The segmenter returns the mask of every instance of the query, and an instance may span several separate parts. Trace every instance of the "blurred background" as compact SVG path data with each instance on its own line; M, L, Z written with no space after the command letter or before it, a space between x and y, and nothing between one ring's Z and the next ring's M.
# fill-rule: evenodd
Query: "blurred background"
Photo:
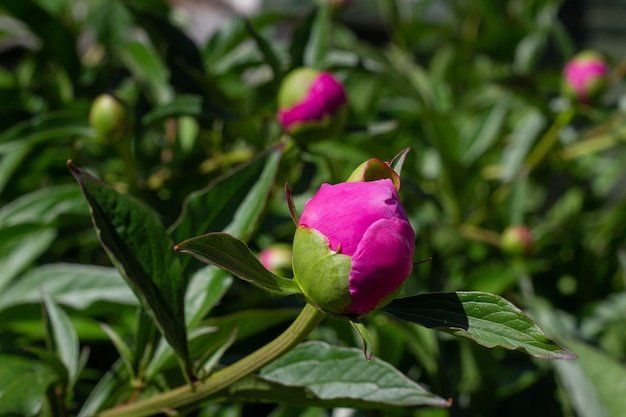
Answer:
M231 0L0 0L0 375L0 383L9 384L13 377L1 370L17 357L38 374L51 364L35 350L51 348L42 315L42 289L56 301L70 318L81 346L84 369L65 388L69 393L65 414L57 414L45 404L48 384L63 384L57 376L47 376L21 415L84 415L120 402L133 393L127 377L95 399L96 385L119 360L119 353L98 323L105 322L125 340L134 340L137 303L100 246L84 199L66 167L68 159L154 210L166 228L176 223L190 194L206 188L216 190L204 210L212 219L207 230L176 230L175 242L209 231L226 230L280 143L284 141L267 199L242 238L256 251L292 241L294 229L285 203L284 184L289 183L299 208L323 182L342 182L358 164L375 156L387 161L410 146L402 173L401 197L417 235L415 260L433 259L416 267L404 290L404 296L426 291L478 290L502 295L528 313L553 338L580 357L575 361L544 361L498 348L488 349L376 313L365 321L374 338L375 354L440 396L454 400L450 409L342 410L249 402L212 404L190 416L516 416L620 417L626 409L626 29L626 3L618 0L397 0L343 1ZM285 73L303 65L331 72L344 84L348 98L347 120L340 134L305 142L285 138L276 118L278 88ZM224 297L200 322L203 326L246 327L223 359L230 362L272 339L294 316L299 300L272 298L245 283L228 281ZM580 50L595 50L608 66L600 89L584 101L568 93L562 69ZM344 346L361 346L347 324L327 319L311 337ZM181 382L174 362L151 367L143 382L156 390ZM513 225L524 232L507 245L504 236ZM17 411L4 412L0 395L0 415L19 415ZM189 275L200 268L190 261ZM114 100L98 101L104 93Z

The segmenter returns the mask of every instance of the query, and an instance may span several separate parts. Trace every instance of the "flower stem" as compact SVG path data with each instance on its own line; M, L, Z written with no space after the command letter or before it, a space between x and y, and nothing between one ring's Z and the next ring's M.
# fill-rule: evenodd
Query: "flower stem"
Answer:
M307 303L302 311L292 324L278 337L266 345L235 363L216 372L204 381L199 381L191 385L185 385L130 405L125 405L106 410L98 414L97 417L136 417L149 416L161 413L170 413L174 410L183 407L198 406L210 396L254 372L276 359L293 348L309 334L323 318L325 314Z

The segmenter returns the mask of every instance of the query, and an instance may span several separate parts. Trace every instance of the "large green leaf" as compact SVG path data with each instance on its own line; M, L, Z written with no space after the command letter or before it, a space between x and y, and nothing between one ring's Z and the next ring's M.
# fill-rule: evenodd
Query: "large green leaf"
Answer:
M0 355L0 393L0 415L5 416L34 416L40 411L45 398L45 393L49 385L54 381L56 377L53 371L46 366L39 362L32 361L19 356L5 355Z
M164 336L188 369L190 369L184 313L184 285L179 257L172 249L173 244L166 232L154 213L144 205L129 197L121 194L70 162L67 166L80 185L91 211L94 225L101 243L113 263L125 278L146 309L151 312Z
M132 305L138 304L137 299L116 269L91 265L83 265L58 263L46 265L32 269L21 277L18 281L0 293L0 310L19 304L40 302L42 289L59 303L77 309L83 309L97 301L107 301L113 303Z
M189 195L185 202L181 215L170 228L173 238L178 241L209 232L226 231L234 236L245 240L252 232L265 206L277 172L283 152L283 144L272 147L250 163L244 164L233 171L211 183L204 189Z
M357 349L336 347L320 342L309 342L300 345L260 371L260 378L244 379L227 389L229 400L234 398L243 401L269 401L301 406L368 408L408 407L424 405L439 407L450 406L449 401L436 396L405 376L391 365L379 359L365 360L361 351Z
M274 275L263 266L258 259L250 250L244 242L226 233L210 233L205 235L189 239L175 246L175 250L192 255L202 262L219 267L230 272L240 278L270 292L282 295L300 294L298 286L292 279L285 278Z
M577 356L557 344L557 343L547 338L539 326L520 310L502 297L488 293L471 291L467 292L458 292L452 293L430 293L395 300L382 310L399 317L427 327L445 331L456 336L466 337L486 347L500 346L512 350L521 350L535 357L547 359L573 359Z

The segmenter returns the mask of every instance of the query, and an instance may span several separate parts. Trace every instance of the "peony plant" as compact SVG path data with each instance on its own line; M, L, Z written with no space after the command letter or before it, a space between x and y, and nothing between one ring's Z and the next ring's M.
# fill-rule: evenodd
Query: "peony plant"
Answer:
M138 202L115 191L69 161L67 166L78 182L92 210L93 221L103 246L159 329L177 357L188 383L133 403L113 407L98 414L102 417L142 417L183 409L188 410L211 399L223 396L229 387L280 358L304 340L322 320L328 316L347 320L362 339L365 359L372 360L372 346L364 320L366 315L377 310L420 325L471 339L483 346L522 350L535 357L547 359L572 359L576 356L549 339L530 318L502 297L480 291L458 291L446 293L423 293L401 298L396 297L413 268L415 234L399 198L400 170L407 150L389 162L373 158L359 166L344 183L322 185L314 196L306 202L299 219L286 186L290 212L297 225L293 245L293 278L280 277L266 268L242 240L228 233L214 232L190 238L172 247L166 230L159 226L156 216ZM188 304L183 294L182 265L178 253L187 253L208 264L216 266L274 295L298 296L306 301L300 313L288 328L275 339L234 363L201 378L190 352L185 322L200 318L194 302ZM450 406L449 402L412 383L410 390L416 399L411 405ZM336 366L335 356L327 357L322 350L335 349L316 346L310 362ZM384 372L391 385L407 379L394 369ZM352 384L360 377L368 388L371 378L363 366ZM127 359L129 372L133 372L131 357ZM275 150L280 154L282 146Z

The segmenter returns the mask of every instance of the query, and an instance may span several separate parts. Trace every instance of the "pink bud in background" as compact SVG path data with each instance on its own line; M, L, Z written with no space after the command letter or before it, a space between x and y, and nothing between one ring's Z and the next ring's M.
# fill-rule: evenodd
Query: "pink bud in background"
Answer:
M333 75L310 68L299 68L289 73L282 82L279 92L277 117L284 130L296 138L301 137L308 141L323 139L334 135L342 127L345 116L345 107L347 100L344 87Z
M509 226L501 235L501 249L506 253L513 255L527 255L532 251L533 241L532 235L529 228L523 225Z
M274 244L263 250L259 253L258 257L263 266L271 272L280 275L286 275L285 273L291 270L292 253L291 246L287 244Z
M609 67L601 55L597 52L588 50L581 52L573 57L566 65L563 72L563 89L565 94L577 101L587 103L596 98L604 92L607 84L607 75L609 71Z

